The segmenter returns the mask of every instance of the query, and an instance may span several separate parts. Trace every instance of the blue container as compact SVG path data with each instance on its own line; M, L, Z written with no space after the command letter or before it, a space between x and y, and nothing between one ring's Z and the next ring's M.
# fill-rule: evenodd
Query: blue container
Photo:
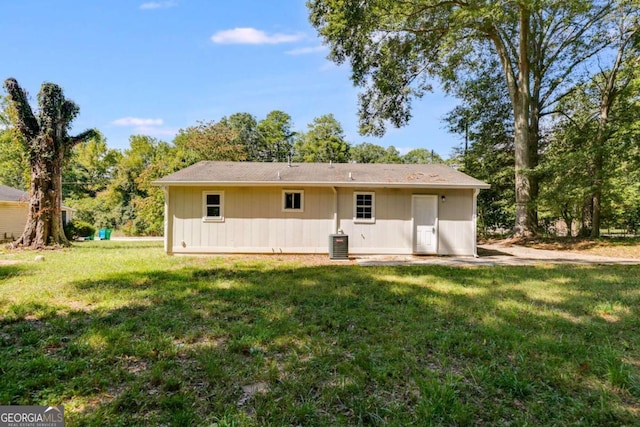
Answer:
M100 240L110 240L110 236L112 231L111 229L100 229L99 232L99 236L98 236Z

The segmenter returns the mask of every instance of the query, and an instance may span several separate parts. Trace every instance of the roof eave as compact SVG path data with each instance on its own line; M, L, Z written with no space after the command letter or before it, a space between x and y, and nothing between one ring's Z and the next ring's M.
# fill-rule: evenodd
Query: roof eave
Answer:
M367 187L390 188L428 188L451 189L488 189L492 186L486 183L470 184L440 183L409 183L387 182L368 182L352 180L347 182L342 181L338 182L318 182L296 181L286 181L280 180L278 181L153 181L151 184L155 186L166 187L208 186L216 186L239 187L247 186L258 187L291 186L320 187Z

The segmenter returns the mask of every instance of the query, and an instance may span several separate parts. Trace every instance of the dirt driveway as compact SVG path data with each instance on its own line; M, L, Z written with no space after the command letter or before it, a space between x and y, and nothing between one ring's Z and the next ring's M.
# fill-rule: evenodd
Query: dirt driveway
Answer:
M435 265L458 266L496 266L500 265L517 266L539 264L571 264L594 265L640 265L640 259L628 258L606 257L566 251L559 251L535 249L517 245L485 244L478 247L478 257L438 256L382 256L360 257L355 260L361 265Z

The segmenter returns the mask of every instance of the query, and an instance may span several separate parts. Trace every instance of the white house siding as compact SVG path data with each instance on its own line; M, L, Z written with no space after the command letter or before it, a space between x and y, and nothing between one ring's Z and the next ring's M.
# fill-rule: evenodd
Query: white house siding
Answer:
M473 190L412 189L366 188L341 188L340 192L339 205L340 228L349 236L349 252L353 254L412 254L413 248L412 195L438 195L438 255L473 255L475 250L475 233L473 219ZM371 191L375 193L375 224L353 223L353 191ZM445 200L440 199L444 194Z
M16 239L21 236L24 230L28 216L29 210L29 204L25 202L6 202L0 201L0 240L4 240L5 236L10 239ZM65 224L69 222L73 219L73 210L64 206L61 211L66 212Z
M439 238L438 255L474 255L476 234L475 223L473 220L474 206L473 190L468 190L449 190L440 194L445 195L445 201L439 200L439 211L438 232Z
M27 203L7 202L0 202L0 240L4 240L5 236L10 239L13 238L18 238L22 233L24 229L28 215L28 211L29 207Z
M339 227L345 234L349 235L349 252L353 254L410 254L413 246L411 208L411 195L415 193L412 190L357 187L359 188L339 188ZM354 221L354 192L374 192L374 209L375 223L359 223Z
M333 191L329 188L309 188L291 187L287 190L304 190L304 210L300 212L282 212L282 187L169 187L169 211L173 214L168 225L172 232L171 253L223 253L227 252L250 253L326 253L328 249L328 237L333 228ZM223 208L224 220L220 222L204 222L202 218L202 195L204 191L224 191Z
M327 253L329 235L335 233L334 208L335 197L332 188L316 187L283 187L288 190L304 190L304 212L282 212L282 187L170 187L168 193L168 208L171 215L168 219L168 245L171 253L287 253ZM413 249L412 196L417 194L438 195L438 255L473 255L475 248L475 234L473 218L473 190L445 190L378 188L357 187L351 188L336 188L338 197L338 228L349 236L349 254L411 254ZM354 223L353 215L354 191L375 192L375 223ZM224 191L224 222L202 222L203 191Z

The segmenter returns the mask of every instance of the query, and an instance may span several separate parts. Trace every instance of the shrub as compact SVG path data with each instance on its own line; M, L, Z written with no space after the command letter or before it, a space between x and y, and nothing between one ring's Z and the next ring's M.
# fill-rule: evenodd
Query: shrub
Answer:
M90 224L86 222L80 221L70 221L69 223L65 224L64 229L65 229L65 233L68 239L72 240L78 237L85 237L90 236L95 234L96 228Z

